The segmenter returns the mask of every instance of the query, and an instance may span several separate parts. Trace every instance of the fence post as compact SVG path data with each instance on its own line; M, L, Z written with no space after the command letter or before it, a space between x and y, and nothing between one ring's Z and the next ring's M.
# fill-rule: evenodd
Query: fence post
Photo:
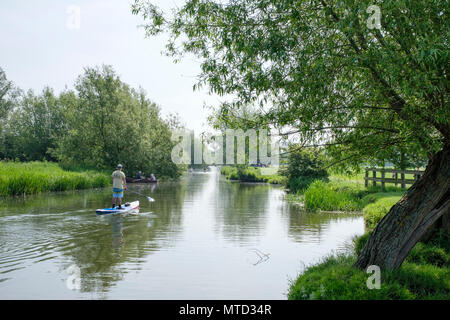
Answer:
M367 167L365 169L365 185L366 189L368 187L368 183L369 171Z
M372 171L373 175L374 180L376 177L376 170L374 170ZM377 181L373 180L373 186L376 186L376 182Z
M382 185L382 191L385 191L385 169L383 169L385 168L381 169Z

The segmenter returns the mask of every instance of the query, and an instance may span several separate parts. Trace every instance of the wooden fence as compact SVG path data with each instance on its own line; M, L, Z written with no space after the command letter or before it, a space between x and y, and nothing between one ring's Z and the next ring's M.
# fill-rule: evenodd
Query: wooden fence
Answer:
M376 186L377 182L381 182L382 190L385 190L385 183L394 183L396 186L400 184L402 188L406 188L407 184L411 185L423 175L424 171L416 170L401 170L381 168L365 168L365 186L368 187L370 181L372 181L372 185ZM406 179L405 176L407 174L413 175L413 179ZM372 172L372 177L368 177L370 172ZM377 172L380 173L380 176L377 176ZM389 174L392 178L388 178Z

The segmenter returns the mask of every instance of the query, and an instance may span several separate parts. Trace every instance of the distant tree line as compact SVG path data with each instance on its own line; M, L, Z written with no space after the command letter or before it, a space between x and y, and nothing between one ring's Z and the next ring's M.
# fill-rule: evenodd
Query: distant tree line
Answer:
M171 129L176 123L175 119L165 120L161 118L159 106L151 102L142 88L135 90L121 80L111 66L104 65L100 67L86 68L83 74L78 77L74 85L74 89L67 89L58 95L50 87L45 87L41 93L36 95L32 90L24 92L7 79L4 71L0 67L0 157L22 161L42 160L57 161L67 167L85 167L103 169L115 167L118 163L122 163L128 174L134 174L140 170L147 174L154 173L161 176L176 177L180 175L180 169L171 160L171 151L174 145L171 139Z

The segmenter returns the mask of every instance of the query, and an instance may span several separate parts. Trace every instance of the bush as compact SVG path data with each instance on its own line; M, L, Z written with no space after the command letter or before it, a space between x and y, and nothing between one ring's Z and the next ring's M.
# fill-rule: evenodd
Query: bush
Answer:
M272 184L276 184L285 185L287 181L286 178L286 177L276 174L272 175L268 175L264 177L266 177L266 182Z
M229 166L225 166L221 168L221 174L226 176L227 179L231 180L235 180L243 182L264 182L274 184L284 184L286 179L286 178L277 174L269 175L261 175L260 169L251 167L242 166L234 167Z
M243 166L238 166L237 170L237 174L239 178L240 181L245 182L265 182L265 178L261 176L259 170L256 168L250 168Z
M303 149L295 150L295 147L291 147L288 156L288 164L281 174L287 177L287 186L292 194L302 192L315 180L327 180L328 173L324 168L323 170L324 164L323 156L318 151L311 149Z
M236 173L237 175L237 168L235 167L228 166L224 166L222 167L221 168L221 174L227 176L232 175L230 174Z
M304 177L292 177L289 179L288 177L288 185L287 187L289 188L290 192L294 192L298 193L303 192L306 188L307 190L308 186L312 184L316 179L312 178Z
M412 262L418 264L428 264L433 265L439 267L450 267L450 255L443 248L436 246L432 244L426 244L419 242L415 246L411 251L407 258L407 261Z

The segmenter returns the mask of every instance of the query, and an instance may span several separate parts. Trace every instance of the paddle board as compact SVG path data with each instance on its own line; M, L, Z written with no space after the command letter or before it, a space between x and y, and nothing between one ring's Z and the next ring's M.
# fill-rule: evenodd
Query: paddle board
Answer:
M110 208L97 209L96 212L98 214L103 214L122 213L129 212L139 208L139 201L135 201L133 202L124 204L120 210L118 206L117 206L114 208L110 207Z

